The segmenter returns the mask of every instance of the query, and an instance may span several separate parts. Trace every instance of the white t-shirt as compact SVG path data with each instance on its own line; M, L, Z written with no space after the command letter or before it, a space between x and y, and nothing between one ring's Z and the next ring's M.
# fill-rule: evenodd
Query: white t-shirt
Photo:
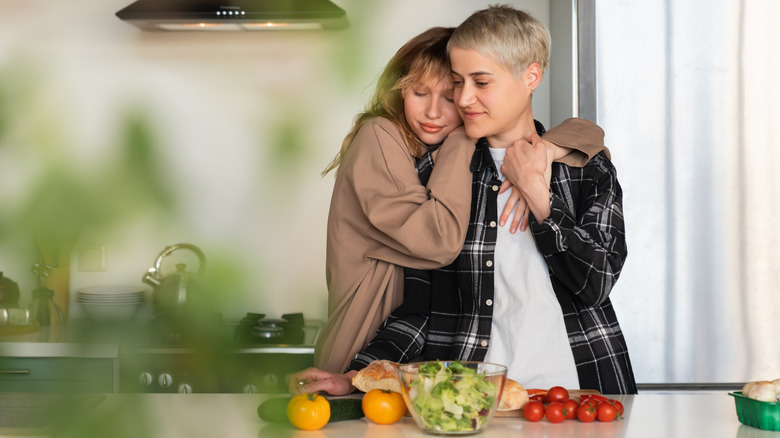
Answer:
M579 389L579 381L561 310L550 281L547 266L534 241L530 228L523 232L518 231L514 234L509 232L510 221L504 226L498 226L494 270L495 284L491 338L485 361L502 364L508 366L508 377L528 388L549 388L553 386L561 386L571 389ZM500 168L506 153L505 149L489 148L499 172L499 177L503 180ZM509 197L511 189L498 196L498 213L499 217Z

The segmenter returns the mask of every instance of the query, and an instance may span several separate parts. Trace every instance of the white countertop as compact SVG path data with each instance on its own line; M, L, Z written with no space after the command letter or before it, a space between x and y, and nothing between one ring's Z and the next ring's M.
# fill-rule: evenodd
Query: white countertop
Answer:
M257 416L256 409L269 395L225 394L108 394L91 412L91 417L99 422L85 426L92 436L117 436L110 431L123 430L122 436L135 436L177 438L213 437L250 438L268 437L317 438L331 437L348 438L369 437L374 438L431 437L419 429L411 418L406 417L396 424L383 426L364 419L331 423L318 431L306 432L275 424L266 423ZM626 411L623 419L608 423L582 423L576 420L568 420L559 424L551 424L545 420L532 424L520 418L494 418L490 425L478 436L482 438L537 437L597 437L601 438L622 437L738 437L743 438L778 437L780 433L764 431L740 424L736 415L733 398L725 392L702 392L696 393L641 394L634 396L614 396L625 404Z
M72 335L71 330L72 325L43 327L35 331L27 333L0 336L0 357L71 357L94 358L105 358L114 359L118 357L119 348L117 342L111 342L104 340L85 342ZM97 328L94 332L100 332Z

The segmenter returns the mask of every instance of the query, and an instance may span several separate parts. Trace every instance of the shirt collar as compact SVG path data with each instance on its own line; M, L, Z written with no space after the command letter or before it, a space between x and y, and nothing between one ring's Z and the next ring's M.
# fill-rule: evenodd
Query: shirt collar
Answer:
M478 140L475 146L475 150L470 165L470 171L473 173L477 173L487 168L495 168L494 162L489 150L489 145L487 139L484 137Z

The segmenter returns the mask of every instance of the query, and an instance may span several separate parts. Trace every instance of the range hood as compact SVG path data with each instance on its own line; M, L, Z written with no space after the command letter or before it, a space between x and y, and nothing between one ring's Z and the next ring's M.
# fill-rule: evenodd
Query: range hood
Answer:
M341 29L347 26L346 12L328 0L137 0L116 13L117 17L145 30L160 31L236 31L301 30Z

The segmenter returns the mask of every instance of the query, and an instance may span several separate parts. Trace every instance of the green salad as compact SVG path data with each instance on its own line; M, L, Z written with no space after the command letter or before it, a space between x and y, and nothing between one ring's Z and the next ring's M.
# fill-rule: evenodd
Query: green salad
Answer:
M420 420L424 422L429 429L445 432L471 431L480 429L489 418L490 412L496 401L500 388L473 369L455 360L447 366L440 362L432 362L420 366L418 370L418 378L411 383L409 397Z

